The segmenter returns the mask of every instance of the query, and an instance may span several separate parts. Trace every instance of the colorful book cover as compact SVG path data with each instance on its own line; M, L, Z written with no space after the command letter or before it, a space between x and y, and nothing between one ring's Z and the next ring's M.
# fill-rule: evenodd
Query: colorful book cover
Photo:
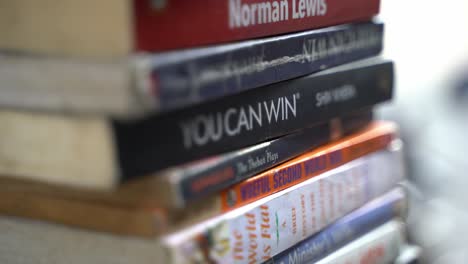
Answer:
M395 218L404 216L407 209L407 203L403 189L396 189L372 201L342 218L317 234L297 244L278 255L267 261L266 264L274 264L272 263L285 264L314 263L330 254L354 240L387 222Z
M401 248L404 242L404 227L402 223L398 221L392 221L377 228L369 233L345 246L334 253L315 263L320 264L384 264L393 263L398 256Z
M380 0L349 0L344 2L337 0L265 0L261 1L235 0L134 0L133 5L135 46L137 51L157 51L195 46L255 38L327 26L368 19L375 15L379 12Z
M338 167L358 158L385 148L390 144L396 135L397 129L394 123L376 122L365 130L361 132L312 151L265 172L230 187L225 190L219 195L222 205L223 211L228 211L248 204L272 194L291 187L299 183L319 175L331 169Z
M236 189L235 185L220 194L194 201L188 201L187 205L183 208L176 207L163 209L161 200L170 199L166 191L172 187L157 181L159 176L155 176L133 186L124 185L115 192L109 193L103 193L83 192L64 188L54 189L42 188L33 184L16 182L0 181L0 197L0 211L5 214L14 215L45 220L53 222L108 232L130 234L141 236L152 236L173 230L231 211L237 207L222 207L222 198L232 189ZM328 160L333 163L327 162L325 167L309 172L303 169L304 177L291 183L292 186L311 178L318 177L323 173L358 158L387 148L397 135L397 128L395 124L390 122L374 122L365 129L302 155L281 166L254 177L254 179L272 177L275 171L282 170L297 164L303 167L307 164L314 164L318 165L317 160ZM248 202L252 202L266 196L259 193L255 200L252 195ZM275 189L271 188L271 194L278 192L284 188ZM79 217L91 213L93 217ZM253 185L247 180L247 186ZM238 201L242 204L247 201Z
M163 170L153 175L124 183L120 189L129 191L135 196L145 196L141 199L154 200L154 205L172 208L181 208L196 201L212 196L233 185L270 169L322 145L327 145L331 142L335 142L345 136L349 137L355 133L363 133L371 127L372 111L365 111L347 115L330 121L324 124L304 129L292 134L235 151L211 157L210 158ZM393 129L389 127L389 135Z
M165 244L170 250L176 263L261 263L280 253L324 228L333 222L368 202L392 189L403 177L400 150L386 150L375 153L354 161L278 193L265 198L242 208L198 224L188 229L164 238Z

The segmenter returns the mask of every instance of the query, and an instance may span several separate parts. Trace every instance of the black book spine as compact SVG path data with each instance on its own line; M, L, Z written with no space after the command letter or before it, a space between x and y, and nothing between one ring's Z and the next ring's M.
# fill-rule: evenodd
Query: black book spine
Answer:
M145 175L167 167L242 148L297 131L305 127L324 122L338 116L375 105L375 104L391 99L393 87L393 63L388 61L371 60L355 63L296 79L274 84L178 111L163 115L154 115L142 119L126 121L117 121L113 123L118 154L123 180L136 176Z
M354 113L332 121L309 128L304 129L296 133L291 134L247 148L213 157L216 162L211 162L200 170L196 165L194 170L188 168L183 171L179 182L173 180L169 183L179 196L176 202L183 203L179 206L184 206L187 202L197 200L222 190L232 185L280 164L304 153L309 150L329 142L336 137L350 134L362 128L372 120L372 112L368 110L363 112Z
M382 51L383 23L364 22L340 25L297 33L204 48L150 55L141 56L136 65L140 77L137 81L142 98L149 106L151 110L165 112L255 88L309 74L335 66L376 55Z

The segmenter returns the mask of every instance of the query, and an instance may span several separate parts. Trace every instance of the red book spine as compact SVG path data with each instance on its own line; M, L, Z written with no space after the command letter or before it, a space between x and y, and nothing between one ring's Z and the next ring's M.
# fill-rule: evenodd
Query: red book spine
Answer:
M134 0L134 13L135 47L137 51L160 51L255 38L329 26L339 24L369 19L379 12L380 0L233 0Z

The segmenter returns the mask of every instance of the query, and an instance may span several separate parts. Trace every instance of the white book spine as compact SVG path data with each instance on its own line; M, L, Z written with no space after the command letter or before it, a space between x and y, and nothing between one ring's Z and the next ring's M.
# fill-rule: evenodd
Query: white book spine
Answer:
M256 202L200 224L196 226L165 238L164 242L169 249L176 263L261 263L317 232L339 218L347 214L394 187L405 176L402 169L401 149L381 151L356 160L318 176L278 193L269 196Z
M400 249L404 242L404 228L402 223L398 221L391 221L350 243L334 253L316 263L319 264L386 264L393 263L400 253Z

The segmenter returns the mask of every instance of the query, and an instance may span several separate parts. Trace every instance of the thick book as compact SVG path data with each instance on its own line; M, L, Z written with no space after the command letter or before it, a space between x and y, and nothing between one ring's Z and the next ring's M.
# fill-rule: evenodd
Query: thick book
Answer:
M10 107L88 113L97 113L123 117L141 116L150 112L162 113L232 94L308 74L356 60L376 55L382 50L383 27L382 23L362 22L358 23L333 26L326 28L229 44L171 52L136 54L127 58L108 61L82 60L68 58L36 56L30 54L0 53L0 77L5 88L1 89L0 105Z
M381 151L348 163L342 166L290 188L228 213L163 238L167 245L171 250L176 263L262 263L326 227L330 224L375 198L392 189L403 177L399 151Z
M379 12L380 0L350 0L343 2L336 0L271 0L257 1L235 0L194 0L190 1L178 0L104 0L99 3L93 1L65 2L58 0L49 0L47 5L20 0L2 5L0 12L0 32L4 33L0 41L0 49L40 53L50 55L107 58L121 57L136 52L169 50L249 39L281 34L369 19Z
M335 222L322 231L284 251L266 262L265 264L279 263L284 264L314 263L330 254L356 239L376 228L393 219L406 216L407 204L404 191L400 189L396 189L372 201Z
M34 113L4 110L0 112L0 135L8 141L1 143L8 147L0 148L0 174L42 181L54 184L61 184L93 188L110 189L127 180L154 173L165 168L247 147L329 121L330 119L356 111L366 109L391 98L393 89L393 66L391 62L376 59L352 63L300 78L266 86L211 102L162 115L154 115L139 119L125 121L121 120L110 122L107 118L90 116L67 116L42 113Z
M63 224L113 233L142 236L152 236L184 227L233 210L237 207L256 201L304 181L313 177L318 177L325 172L364 156L387 148L398 149L398 140L393 140L396 136L396 127L393 123L383 122L378 122L355 134L313 150L283 165L273 168L266 172L255 177L254 181L247 180L199 201L187 203L185 208L165 208L158 207L166 194L165 188L170 187L151 182L143 182L127 190L125 185L111 193L101 193L77 191L72 189L39 186L28 182L8 181L0 181L0 213L11 215L40 219ZM248 199L239 199L236 203L230 194L240 186L250 192ZM282 171L280 179L291 179L288 184L274 185L274 177L278 178L277 174ZM254 182L264 182L268 193L260 192L260 186ZM300 177L292 177L298 166L302 168ZM94 217L83 217L91 214Z
M369 233L345 246L329 256L315 263L318 264L361 264L365 263L378 264L383 264L394 263L395 259L399 256L400 250L405 242L405 229L403 223L396 220L385 224L375 229Z

